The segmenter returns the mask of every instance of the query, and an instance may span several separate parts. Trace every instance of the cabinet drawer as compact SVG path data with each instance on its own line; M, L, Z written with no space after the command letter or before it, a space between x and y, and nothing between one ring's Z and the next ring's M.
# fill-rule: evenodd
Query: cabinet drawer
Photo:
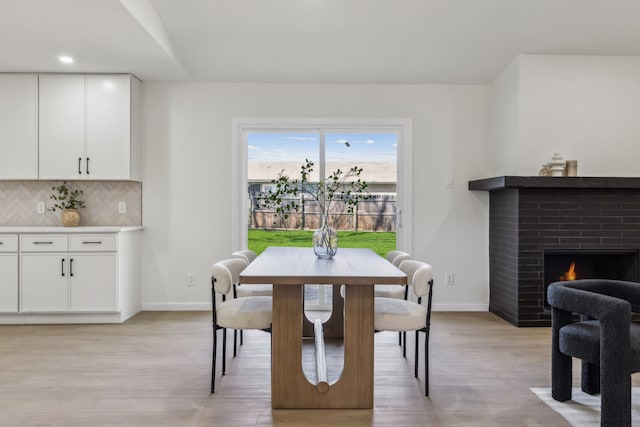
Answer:
M77 252L116 251L116 234L82 234L80 235L69 235L69 252Z
M67 235L59 235L52 234L48 235L20 235L20 248L21 252L52 252L67 251L68 243Z
M0 235L0 252L17 252L18 248L18 235Z

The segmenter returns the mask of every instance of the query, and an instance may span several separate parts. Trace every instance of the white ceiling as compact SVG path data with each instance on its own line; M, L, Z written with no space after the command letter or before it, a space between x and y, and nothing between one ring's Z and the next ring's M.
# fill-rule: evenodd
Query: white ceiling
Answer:
M0 0L0 72L131 72L143 80L195 80L230 82L327 83L489 83L519 54L640 55L640 1L636 0ZM63 53L75 57L75 64L63 65L56 58Z

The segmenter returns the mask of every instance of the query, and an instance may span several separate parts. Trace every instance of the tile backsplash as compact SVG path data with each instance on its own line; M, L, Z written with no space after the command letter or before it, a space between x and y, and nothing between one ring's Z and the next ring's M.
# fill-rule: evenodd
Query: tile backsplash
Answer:
M84 190L81 200L85 201L86 208L80 209L81 219L80 225L89 226L99 226L142 225L142 210L141 183L126 181L68 181L68 186L72 189ZM37 213L37 202L45 202L47 209L55 203L49 196L55 192L51 188L58 185L63 181L0 181L0 226L61 226L60 211L52 212L45 210L44 214ZM126 202L126 213L122 214L118 212L119 202Z

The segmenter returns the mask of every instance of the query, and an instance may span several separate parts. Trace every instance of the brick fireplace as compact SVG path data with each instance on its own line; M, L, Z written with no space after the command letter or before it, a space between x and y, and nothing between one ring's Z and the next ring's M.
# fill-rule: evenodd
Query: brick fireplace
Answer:
M638 281L640 238L640 178L558 177L527 177L505 176L469 182L469 190L490 191L489 247L490 281L490 311L517 326L550 326L550 314L545 296L546 288L551 281L561 280L557 270L568 269L573 258L579 263L578 278L605 277L615 279ZM557 263L554 272L548 272L551 262Z

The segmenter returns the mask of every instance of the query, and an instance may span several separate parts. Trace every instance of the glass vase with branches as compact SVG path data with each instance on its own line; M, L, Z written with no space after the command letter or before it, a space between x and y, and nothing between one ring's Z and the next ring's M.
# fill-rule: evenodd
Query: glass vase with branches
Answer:
M325 179L318 182L311 182L310 177L314 169L314 162L305 158L305 163L301 166L300 179L292 179L281 171L277 179L270 181L276 188L269 191L267 195L263 200L263 207L273 209L275 213L274 221L279 218L288 219L290 214L299 212L304 202L304 195L307 195L318 204L321 218L321 228L314 233L314 250L319 257L330 258L334 256L337 250L337 234L330 226L331 209L333 202L338 200L344 203L347 213L353 213L360 201L370 199L367 190L368 184L361 178L362 168L355 166L346 171L337 169L329 174Z

